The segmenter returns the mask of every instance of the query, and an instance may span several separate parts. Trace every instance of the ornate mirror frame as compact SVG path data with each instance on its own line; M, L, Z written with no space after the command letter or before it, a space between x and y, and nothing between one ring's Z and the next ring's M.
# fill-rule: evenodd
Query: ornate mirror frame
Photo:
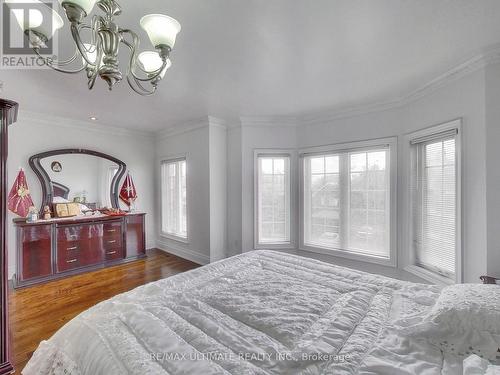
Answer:
M51 205L53 201L53 191L50 177L41 164L41 160L48 157L67 154L81 154L95 156L109 160L117 164L119 168L111 183L110 192L111 203L114 208L119 208L119 183L126 171L126 164L122 161L109 155L96 151L85 149L58 149L37 154L30 157L29 162L30 166L37 176L40 182L42 189L42 200L41 211L43 211L43 207L47 205Z

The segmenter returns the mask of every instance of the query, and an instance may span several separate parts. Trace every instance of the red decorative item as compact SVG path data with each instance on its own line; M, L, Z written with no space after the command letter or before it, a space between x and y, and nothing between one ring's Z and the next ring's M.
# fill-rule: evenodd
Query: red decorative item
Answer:
M130 207L132 204L137 198L137 194L135 186L133 182L132 178L128 172L127 175L125 179L119 194L120 199Z
M23 169L21 169L18 174L16 179L10 191L8 198L8 209L12 212L24 218L28 215L29 209L30 207L34 206L28 187L25 174Z

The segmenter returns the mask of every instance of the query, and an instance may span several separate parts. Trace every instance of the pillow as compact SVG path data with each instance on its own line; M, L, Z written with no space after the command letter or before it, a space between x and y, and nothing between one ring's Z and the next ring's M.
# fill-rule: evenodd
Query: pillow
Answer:
M463 375L496 375L500 374L500 366L493 365L488 361L474 354L470 355L470 356L463 360Z
M400 332L414 338L425 339L440 347L444 352L460 356L476 354L491 361L495 364L500 363L500 287L496 285L470 284L457 284L443 288L435 304L427 314L421 316L419 320L404 326L400 326Z
M435 324L440 331L446 330L466 332L472 329L483 331L487 331L491 333L500 334L500 287L496 285L480 284L456 284L444 288L430 312L427 319Z

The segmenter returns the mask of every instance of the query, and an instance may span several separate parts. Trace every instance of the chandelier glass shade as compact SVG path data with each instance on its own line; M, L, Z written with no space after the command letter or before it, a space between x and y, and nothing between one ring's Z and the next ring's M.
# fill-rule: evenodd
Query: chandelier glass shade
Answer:
M97 76L106 81L110 90L124 78L119 65L118 55L122 45L129 50L129 59L125 76L128 83L135 92L141 95L152 95L171 64L169 57L175 43L177 35L181 29L179 22L168 16L160 14L151 14L140 18L140 24L148 36L155 50L139 52L139 36L131 29L122 29L115 21L115 17L121 14L121 6L114 0L59 0L70 26L71 35L75 45L74 54L67 60L57 60L43 56L40 51L64 24L63 20L55 10L37 0L30 0L38 5L29 11L29 17L25 17L23 11L12 10L19 25L27 36L34 51L47 65L57 71L65 73L78 73L86 70L89 89L93 89ZM96 4L103 14L89 16ZM5 0L6 3L15 3L21 0ZM91 22L85 23L88 17Z

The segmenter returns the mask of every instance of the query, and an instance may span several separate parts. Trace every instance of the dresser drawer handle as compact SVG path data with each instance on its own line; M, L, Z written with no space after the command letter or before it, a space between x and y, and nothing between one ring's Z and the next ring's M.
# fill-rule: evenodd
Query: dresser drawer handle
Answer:
M77 262L77 259L73 259L65 261L68 263L72 263Z
M68 252L70 250L74 250L78 249L78 246L75 246L67 248Z
M116 232L116 229L110 229L108 230L106 231L108 232Z
M116 251L110 251L105 253L108 255L111 255L116 253Z
M115 243L116 243L116 240L111 240L107 242L110 244Z

